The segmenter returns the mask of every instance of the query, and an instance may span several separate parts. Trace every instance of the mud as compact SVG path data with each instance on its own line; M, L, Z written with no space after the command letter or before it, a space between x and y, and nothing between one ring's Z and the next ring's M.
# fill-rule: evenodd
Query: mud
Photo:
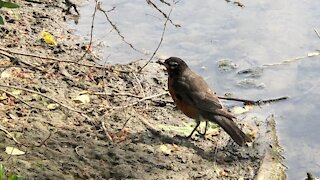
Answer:
M192 121L175 108L170 96L166 93L166 74L163 67L155 63L151 63L140 73L136 72L138 68L144 65L147 61L137 61L123 65L102 66L98 64L99 58L92 53L85 54L85 42L79 42L79 38L73 35L65 25L64 20L72 19L73 15L64 13L67 8L63 1L49 1L38 3L23 1L17 1L21 8L14 10L3 10L1 13L7 23L0 28L0 54L1 70L0 89L1 93L0 108L0 161L5 167L8 174L17 174L26 179L213 179L249 179L260 178L261 173L268 173L260 169L266 160L271 168L275 162L280 166L273 173L283 174L284 168L281 164L281 151L278 147L274 128L270 124L274 119L257 119L255 115L250 115L238 122L246 132L251 132L256 138L252 147L238 147L221 129L216 128L204 138L197 135L187 141L180 132L173 130L161 130L161 127L184 127ZM52 46L45 43L40 34L44 30L54 35L58 45ZM4 151L9 145L25 152L25 155L10 155ZM76 100L81 94L90 98L90 102ZM271 158L265 158L266 152L271 152ZM15 136L17 142L10 136Z

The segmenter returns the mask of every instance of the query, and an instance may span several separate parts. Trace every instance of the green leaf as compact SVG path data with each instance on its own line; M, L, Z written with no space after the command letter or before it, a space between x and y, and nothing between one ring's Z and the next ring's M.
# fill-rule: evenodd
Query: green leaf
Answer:
M4 22L2 16L0 16L0 25L4 25ZM1 180L1 179L0 178L0 180Z
M1 163L0 166L0 180L4 180L5 178L5 170L3 165Z
M12 175L8 177L8 180L22 180L22 177L16 175Z
M175 126L164 124L160 124L157 126L165 131L172 131L177 133L178 134L185 135L189 135L194 128L195 127L195 123L193 122L189 123L183 123L184 126L178 127L179 126ZM209 134L218 130L217 128L218 126L216 124L209 122L208 129L207 128L207 133ZM205 123L201 123L199 127L197 128L200 128L204 130L205 126Z
M14 3L8 2L7 2L0 0L0 8L4 7L7 8L17 8L20 6Z

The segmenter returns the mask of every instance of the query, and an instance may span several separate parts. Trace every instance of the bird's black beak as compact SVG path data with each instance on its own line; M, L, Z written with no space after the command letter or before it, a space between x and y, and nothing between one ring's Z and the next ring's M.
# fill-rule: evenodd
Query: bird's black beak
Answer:
M155 62L166 67L167 70L168 68L168 64L167 64L163 61L159 60Z
M165 66L165 63L163 61L159 60L155 62L161 65Z

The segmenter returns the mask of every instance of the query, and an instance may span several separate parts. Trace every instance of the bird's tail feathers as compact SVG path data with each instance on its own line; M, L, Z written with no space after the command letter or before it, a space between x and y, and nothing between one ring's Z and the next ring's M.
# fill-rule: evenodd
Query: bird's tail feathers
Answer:
M244 145L248 142L252 142L251 138L244 133L237 125L232 119L228 119L228 118L221 116L215 116L213 122L217 123L218 125L222 127L239 146L243 146Z

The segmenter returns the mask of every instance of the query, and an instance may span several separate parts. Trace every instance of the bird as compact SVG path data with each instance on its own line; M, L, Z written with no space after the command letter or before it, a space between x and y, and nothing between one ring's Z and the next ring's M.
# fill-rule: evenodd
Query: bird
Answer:
M242 131L233 120L236 119L221 103L218 98L215 92L209 88L209 86L206 82L202 77L191 70L185 62L181 59L177 57L171 57L163 61L156 61L160 64L165 66L168 73L168 89L171 96L177 108L181 110L188 117L196 120L196 125L189 136L186 138L190 138L196 130L202 121L206 121L206 127L208 121L213 122L219 125L239 146L243 146L247 144L247 142L252 142L251 138ZM206 128L205 130L204 135L206 132Z

